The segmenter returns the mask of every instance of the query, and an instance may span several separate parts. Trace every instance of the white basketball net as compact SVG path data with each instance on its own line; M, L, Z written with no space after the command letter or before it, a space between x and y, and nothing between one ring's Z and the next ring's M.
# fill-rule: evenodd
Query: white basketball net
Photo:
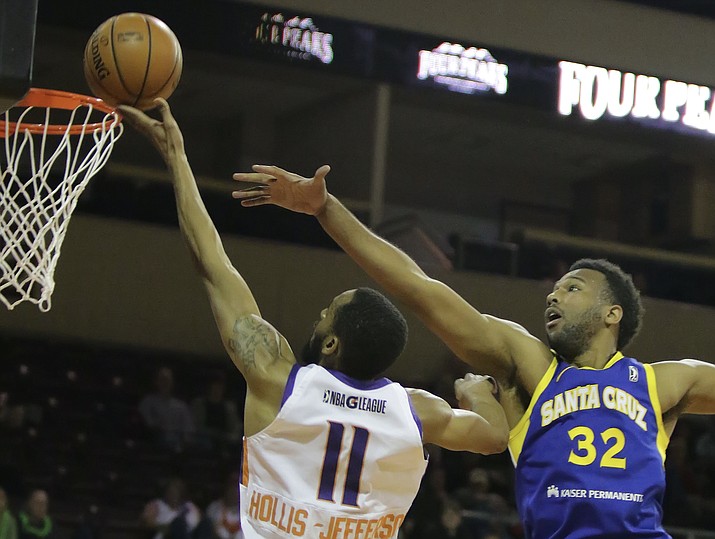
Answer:
M71 111L45 107L14 108L4 113L4 135L5 158L0 179L0 299L10 310L25 300L38 305L40 311L47 312L51 307L51 296L55 287L54 274L69 221L78 199L89 181L106 163L116 142L123 132L123 125L115 112L104 113L89 103L82 103ZM42 116L44 111L44 127L41 132L33 133L26 129L15 127L21 122L30 123L33 114ZM53 123L67 126L63 132L53 134L49 128ZM80 132L75 134L69 133L72 126Z

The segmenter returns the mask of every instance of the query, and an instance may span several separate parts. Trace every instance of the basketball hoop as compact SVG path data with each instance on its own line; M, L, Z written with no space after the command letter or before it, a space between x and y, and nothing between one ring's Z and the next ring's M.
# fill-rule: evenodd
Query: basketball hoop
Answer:
M123 132L120 115L100 99L62 91L32 88L22 101L1 115L0 138L4 140L4 156L0 153L0 300L11 310L23 301L35 303L43 313L51 309L51 296L55 286L54 273L70 218L80 196L89 181L106 163L116 142Z

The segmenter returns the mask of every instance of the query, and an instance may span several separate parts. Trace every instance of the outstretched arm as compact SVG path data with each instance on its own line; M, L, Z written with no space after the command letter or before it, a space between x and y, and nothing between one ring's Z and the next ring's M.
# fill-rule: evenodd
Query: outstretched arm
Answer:
M463 379L455 381L455 390L461 406L466 409L454 409L443 399L423 390L415 389L408 390L414 408L422 423L424 443L435 444L450 450L463 450L485 454L501 453L507 446L509 431L505 414L494 394L496 386L491 383L487 377L469 374Z
M163 120L155 120L138 110L124 105L119 108L125 119L149 139L160 152L170 171L175 194L181 232L208 293L212 309L225 347L234 363L244 376L253 392L273 376L273 364L280 361L294 363L295 359L284 338L269 324L260 317L260 311L247 284L231 263L224 249L220 238L200 196L193 173L184 150L183 136L165 100L159 99L157 105Z
M531 390L546 370L552 356L546 346L519 326L478 312L448 286L426 275L409 256L368 229L334 197L326 192L325 178L330 169L326 164L317 170L313 178L305 178L273 166L253 166L255 173L235 174L233 179L260 184L258 186L234 193L235 198L241 199L244 206L274 204L291 210L316 216L324 229L348 255L385 289L414 311L426 325L433 332L460 358L480 371L493 375L501 381L513 383L514 376L521 376L521 383Z

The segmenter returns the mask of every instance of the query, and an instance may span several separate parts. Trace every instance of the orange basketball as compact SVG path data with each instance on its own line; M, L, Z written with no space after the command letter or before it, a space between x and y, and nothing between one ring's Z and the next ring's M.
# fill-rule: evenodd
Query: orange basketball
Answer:
M181 47L175 35L165 23L153 16L139 13L124 13L112 17L104 22L94 31L86 45L83 60L85 77L92 93L112 106L122 104L131 105L144 110L152 108L154 99L158 97L167 98L173 93L180 79L183 64Z

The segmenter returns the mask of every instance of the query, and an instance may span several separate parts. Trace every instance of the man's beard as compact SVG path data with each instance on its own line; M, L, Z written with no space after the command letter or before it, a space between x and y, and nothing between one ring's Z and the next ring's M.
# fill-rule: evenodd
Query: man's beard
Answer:
M561 358L570 363L574 362L574 360L588 350L591 341L597 331L595 322L600 321L600 305L596 305L589 310L582 313L578 320L570 325L566 325L552 337L547 335L548 344Z
M303 365L316 364L320 363L321 357L321 339L317 338L315 334L312 334L308 341L304 345L301 352L301 362Z

